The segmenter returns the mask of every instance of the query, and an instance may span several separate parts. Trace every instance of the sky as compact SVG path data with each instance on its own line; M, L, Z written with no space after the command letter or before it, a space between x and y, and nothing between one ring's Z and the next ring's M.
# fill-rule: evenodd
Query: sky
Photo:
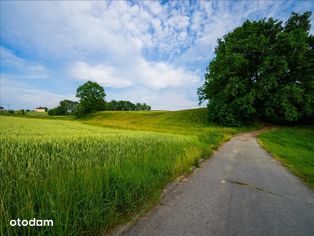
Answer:
M97 82L105 88L106 100L128 100L132 102L144 102L156 109L178 110L198 107L197 88L203 84L207 65L214 57L214 50L217 45L217 39L239 26L246 20L257 20L270 17L286 21L292 12L314 11L314 1L287 1L271 0L257 1L252 0L242 1L124 1L2 1L0 5L0 105L12 109L33 109L39 106L54 107L63 99L76 100L75 94L78 86L89 80ZM311 21L313 34L314 19L312 15Z

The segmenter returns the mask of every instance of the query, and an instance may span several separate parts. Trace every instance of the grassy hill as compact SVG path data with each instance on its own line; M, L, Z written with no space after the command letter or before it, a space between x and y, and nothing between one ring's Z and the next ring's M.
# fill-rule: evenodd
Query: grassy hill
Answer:
M195 109L176 111L106 111L102 112L94 113L86 118L88 123L92 124L108 126L119 127L131 129L157 129L168 128L172 127L179 128L193 128L191 127L199 128L208 127L210 124L208 120L208 110L204 108Z
M41 234L78 235L83 233L95 235L99 232L107 229L156 201L159 197L161 191L166 184L177 176L189 171L192 165L197 165L199 159L209 157L212 151L233 134L242 130L240 129L219 127L208 122L206 108L181 111L149 111L99 112L80 119L66 119L41 115L36 118L11 116L0 116L0 189L5 190L0 192L0 235L16 235L35 234L36 228L28 227L12 227L8 225L9 220L17 216L24 219L33 218L54 220L54 227L40 227Z
M80 120L83 123L96 126L120 128L123 129L151 131L166 133L178 134L195 135L199 136L210 133L220 133L227 136L248 128L250 127L231 128L219 126L208 121L208 110L204 108L200 108L198 109L194 109L175 111L106 111L94 113Z

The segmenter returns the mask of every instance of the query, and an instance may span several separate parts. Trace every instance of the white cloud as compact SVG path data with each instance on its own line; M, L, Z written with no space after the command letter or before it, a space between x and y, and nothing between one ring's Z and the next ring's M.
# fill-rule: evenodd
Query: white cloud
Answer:
M73 78L84 81L91 80L103 85L104 86L110 88L122 88L132 86L144 86L148 88L155 89L184 88L200 83L199 79L196 74L185 70L182 68L176 68L164 62L151 62L147 61L142 58L137 58L131 63L124 65L122 65L118 68L113 67L103 64L90 65L82 61L77 62L70 68L70 72ZM132 81L127 79L131 76Z
M188 90L167 89L165 90L153 90L149 88L140 86L128 89L122 93L116 91L112 91L112 93L108 94L107 100L113 100L111 99L120 100L129 100L133 102L139 102L143 103L144 102L150 105L155 109L164 110L176 110L192 108L198 108L198 103L196 99L191 99L185 96L186 94L190 94ZM196 98L196 92L194 96Z
M175 68L166 63L160 62L148 62L144 60L138 61L138 73L143 79L144 84L148 87L154 88L156 89L171 88L175 87L180 88L190 86L199 82L197 76L192 73L181 68Z
M48 71L46 67L40 64L29 61L28 61L17 56L11 51L8 49L4 47L0 46L0 59L1 69L7 68L14 68L15 72L15 74L7 74L8 77L18 77L28 79L40 79L47 78L48 76ZM2 69L1 71L3 74Z
M72 94L68 94L64 95L38 89L23 83L14 82L10 80L3 76L1 76L1 100L2 104L1 105L7 108L14 109L33 109L39 106L44 106L50 108L52 108L58 105L60 101L65 99L76 100L75 96Z
M199 104L195 101L191 101L190 99L186 98L185 94L181 93L178 93L178 91L159 91L161 92L156 92L146 97L145 98L144 102L150 104L154 107L158 107L158 109L163 110L179 110L191 108L197 108Z
M21 66L24 62L24 60L16 56L9 50L4 47L0 46L0 54L1 66L11 66L9 65L16 66Z
M91 66L84 62L80 61L78 61L71 70L71 73L74 78L85 81L90 80L98 83L106 87L115 88L121 88L130 86L132 84L131 81L124 79L120 78L120 73L114 68L110 66L104 65L99 65Z
M246 19L255 19L269 16L280 17L290 15L290 9L304 9L313 7L313 3L299 4L281 1L242 1L234 3L233 1L200 1L192 4L188 1L170 1L163 5L156 1L141 1L137 2L117 1L78 1L74 3L65 1L15 2L1 1L1 42L9 42L10 46L17 48L24 55L31 55L31 58L37 58L39 63L18 57L11 51L1 48L1 59L2 65L17 68L18 74L4 74L8 79L25 78L37 78L52 77L52 69L55 80L60 80L70 73L70 77L80 81L92 80L112 89L115 99L136 99L142 102L151 102L155 109L161 108L166 109L187 108L197 105L196 90L201 84L201 75L213 54L217 39L241 24ZM51 62L54 68L48 68ZM47 65L40 62L47 61ZM312 31L314 23L312 19Z
M160 16L162 13L163 9L161 5L160 6L159 2L155 1L143 1L142 4L148 8L151 13L155 16Z

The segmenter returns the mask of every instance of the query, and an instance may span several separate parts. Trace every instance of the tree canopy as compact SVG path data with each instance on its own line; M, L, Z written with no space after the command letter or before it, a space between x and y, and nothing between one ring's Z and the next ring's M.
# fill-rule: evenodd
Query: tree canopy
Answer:
M90 113L95 111L99 111L104 110L105 102L105 98L106 94L105 93L104 88L95 82L89 81L87 81L87 82L80 86L78 88L76 92L76 97L79 98L80 102L79 107L79 113L83 114Z
M227 125L239 125L244 122L259 118L274 122L286 123L313 120L314 114L314 37L310 33L310 11L303 14L292 13L286 23L271 18L257 21L246 21L242 25L218 40L218 45L215 50L215 58L208 64L204 85L198 89L198 93L200 102L208 100L209 115L211 120Z

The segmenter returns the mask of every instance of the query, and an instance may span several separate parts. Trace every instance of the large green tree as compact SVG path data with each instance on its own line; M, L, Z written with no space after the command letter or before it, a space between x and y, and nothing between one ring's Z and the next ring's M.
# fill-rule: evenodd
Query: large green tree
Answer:
M310 33L310 11L303 14L293 13L285 24L280 21L271 18L257 21L247 21L230 33L218 40L218 45L215 50L215 57L208 66L204 84L198 91L200 102L208 100L209 115L211 120L228 125L237 125L258 117L275 122L284 122L313 121L314 113L314 37Z
M79 98L79 113L81 114L85 114L93 112L98 111L104 110L105 106L105 100L104 100L106 95L103 87L96 83L96 82L89 81L83 84L84 85L79 86L76 92L76 97Z

